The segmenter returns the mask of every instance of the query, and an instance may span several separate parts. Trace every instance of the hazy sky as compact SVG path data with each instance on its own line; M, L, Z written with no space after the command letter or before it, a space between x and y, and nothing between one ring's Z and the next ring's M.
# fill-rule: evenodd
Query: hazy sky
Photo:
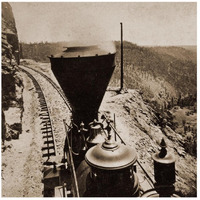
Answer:
M73 2L51 3L46 3L16 2L11 4L15 18L20 42L21 41L28 42L35 42L46 41L53 42L58 41L91 40L95 40L99 41L104 40L120 40L120 22L123 22L124 32L124 39L140 45L196 45L197 41L197 4L195 3L170 2L166 3L162 2L152 3L142 3L138 2L120 3L104 3L100 2L96 3L77 3Z

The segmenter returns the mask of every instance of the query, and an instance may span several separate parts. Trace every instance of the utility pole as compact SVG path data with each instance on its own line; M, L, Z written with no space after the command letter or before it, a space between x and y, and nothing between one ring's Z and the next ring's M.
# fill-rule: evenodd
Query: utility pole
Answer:
M123 24L121 23L120 22L121 26L121 86L120 90L123 90Z

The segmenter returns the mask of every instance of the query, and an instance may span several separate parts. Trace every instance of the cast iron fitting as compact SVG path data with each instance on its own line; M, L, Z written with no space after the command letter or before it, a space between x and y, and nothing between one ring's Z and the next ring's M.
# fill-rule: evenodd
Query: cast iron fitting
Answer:
M163 137L160 144L161 149L159 155L160 158L164 158L167 154L166 146L167 148L167 146Z

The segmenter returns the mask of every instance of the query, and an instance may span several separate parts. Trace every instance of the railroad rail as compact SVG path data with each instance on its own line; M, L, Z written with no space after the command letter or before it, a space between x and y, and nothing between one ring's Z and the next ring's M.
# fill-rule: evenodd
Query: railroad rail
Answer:
M41 128L42 133L44 141L44 146L42 147L43 157L47 157L47 160L49 160L51 156L56 156L57 154L57 150L56 148L54 134L52 126L51 119L47 104L44 94L39 84L32 74L20 67L19 67L21 71L22 71L28 75L28 76L32 81L38 95L40 106L40 113L39 115L41 120L42 120L41 124L43 125Z
M68 100L60 86L57 85L53 80L43 73L37 70L27 66L23 66L34 71L39 74L47 80L57 91L69 109L71 113L73 110Z
M53 165L54 167L59 163L53 162L51 162L51 157L57 155L56 144L53 130L51 120L50 113L48 109L47 102L43 93L42 89L37 81L31 73L21 67L19 67L21 71L27 74L28 76L32 81L38 95L40 106L41 107L39 116L42 120L41 124L44 126L41 129L43 136L44 142L44 146L42 147L43 157L47 157L47 160L43 163L46 167L47 166ZM73 161L72 150L69 145L70 158L70 161L69 168L71 172L71 178L73 187L72 192L74 196L79 197L79 193L76 174L74 165ZM61 88L49 78L49 77L38 71L26 66L26 68L30 69L38 73L48 81L56 90L64 101L64 102L67 106L72 113L72 110L67 99L64 94ZM63 194L65 194L65 196L72 195L71 192L68 191L68 187L65 182L61 188L63 190ZM69 139L67 134L67 138L68 144L69 144ZM45 192L45 187L44 190Z

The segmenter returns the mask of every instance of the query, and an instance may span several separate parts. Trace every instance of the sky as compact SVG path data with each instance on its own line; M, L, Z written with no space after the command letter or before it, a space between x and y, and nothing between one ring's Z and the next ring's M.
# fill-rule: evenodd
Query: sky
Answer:
M18 2L10 3L13 10L17 28L19 40L23 42L37 42L78 41L97 41L120 40L120 22L123 22L123 39L139 45L149 45L154 46L158 45L162 46L179 45L197 45L197 4L190 2L166 2L147 3L141 2L110 2L112 3L104 2L88 2L90 3L83 2L79 3L75 2L55 2L47 3Z

